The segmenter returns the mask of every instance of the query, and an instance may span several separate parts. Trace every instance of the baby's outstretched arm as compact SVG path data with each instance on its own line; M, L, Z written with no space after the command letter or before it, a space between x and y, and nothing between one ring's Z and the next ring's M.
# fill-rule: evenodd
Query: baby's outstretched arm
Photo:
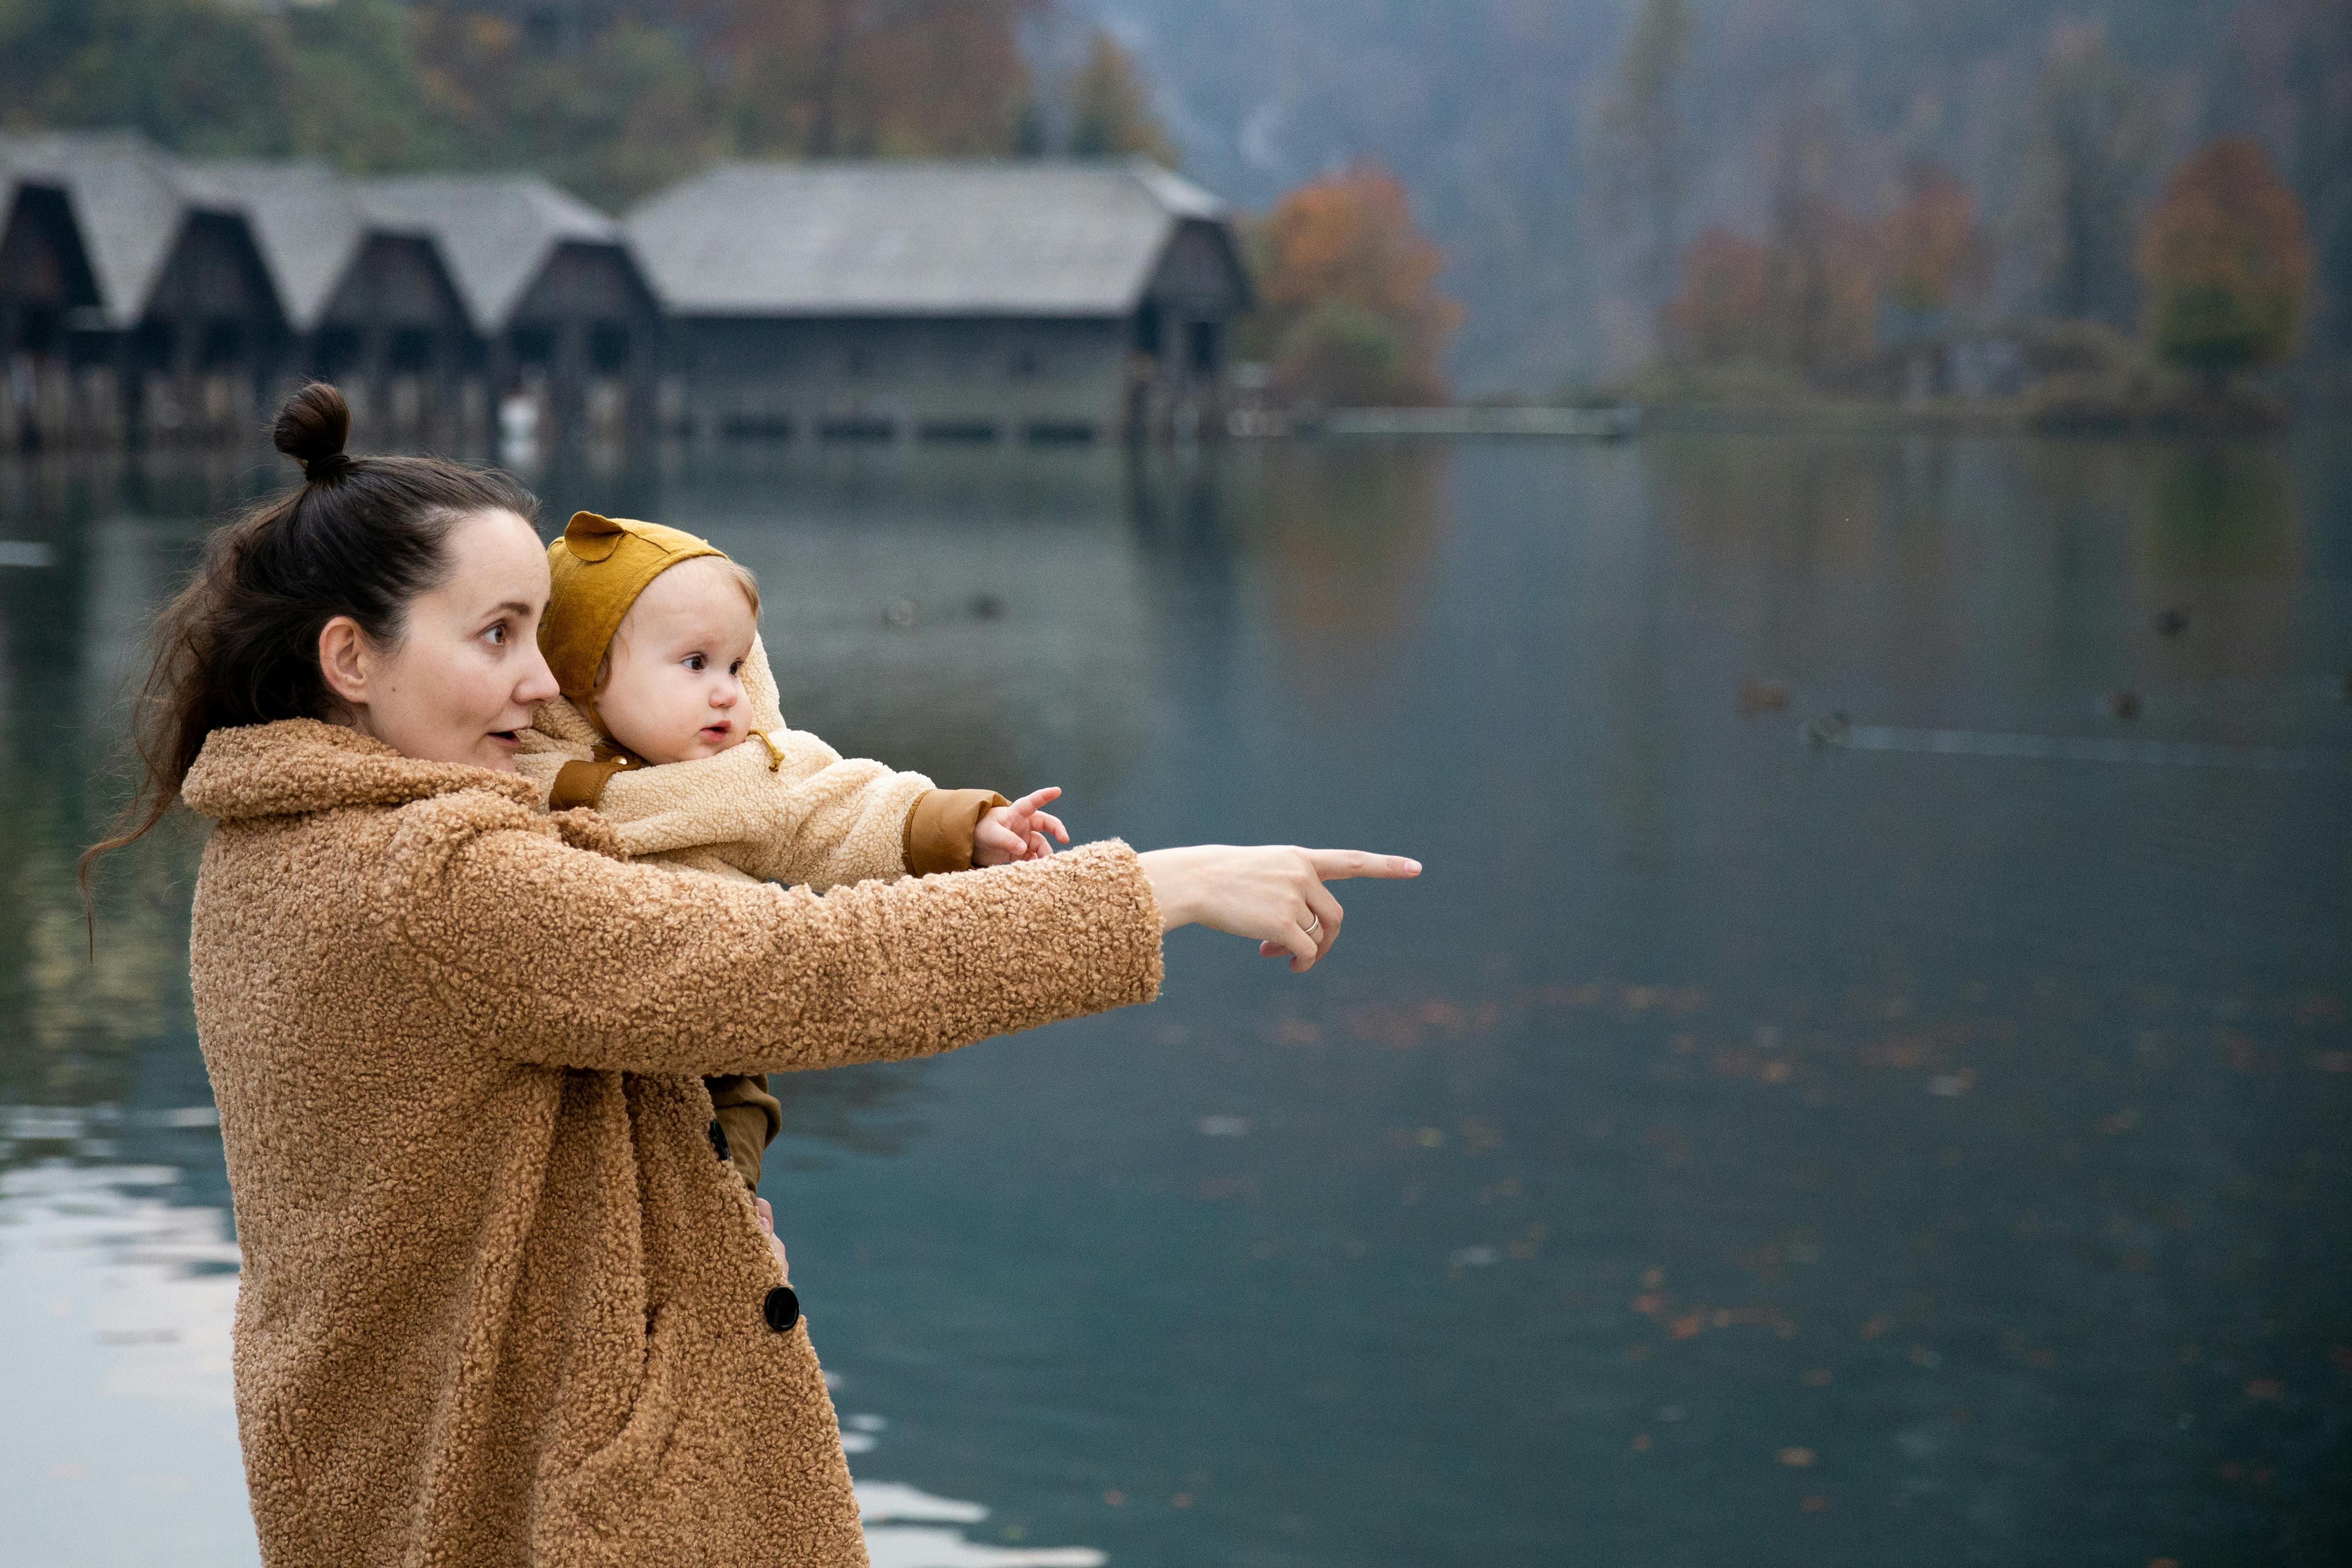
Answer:
M1062 821L1042 809L1063 794L1059 787L1048 787L983 813L974 828L971 863L979 868L1046 858L1054 852L1046 835L1066 845L1071 840Z

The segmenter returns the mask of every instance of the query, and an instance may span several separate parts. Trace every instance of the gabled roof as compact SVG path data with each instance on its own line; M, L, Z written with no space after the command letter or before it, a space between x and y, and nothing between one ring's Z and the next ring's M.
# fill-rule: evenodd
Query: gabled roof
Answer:
M135 132L0 133L0 215L9 211L19 185L31 184L63 188L71 205L100 297L100 308L110 328L128 328L138 321L192 211L224 211L215 196L184 188L176 162Z
M730 162L645 202L627 219L630 238L666 309L682 315L1117 315L1136 308L1175 228L1188 219L1223 223L1228 212L1213 196L1144 159L1103 161Z
M371 226L428 234L435 239L476 329L488 333L505 329L527 289L561 246L571 241L619 247L627 242L618 224L538 177L526 175L443 175L387 177L347 182Z
M325 163L307 162L215 161L180 162L182 188L246 214L257 247L275 282L289 322L299 331L313 330L335 289L354 260L369 230L344 179Z

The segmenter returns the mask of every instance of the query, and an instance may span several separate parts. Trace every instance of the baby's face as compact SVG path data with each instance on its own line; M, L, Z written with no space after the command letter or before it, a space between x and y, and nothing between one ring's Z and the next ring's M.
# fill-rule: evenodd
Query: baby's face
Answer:
M716 755L747 739L750 723L740 674L757 630L754 613L740 585L711 557L681 562L656 578L638 596L616 633L609 653L609 674L594 703L614 741L651 763L678 762Z

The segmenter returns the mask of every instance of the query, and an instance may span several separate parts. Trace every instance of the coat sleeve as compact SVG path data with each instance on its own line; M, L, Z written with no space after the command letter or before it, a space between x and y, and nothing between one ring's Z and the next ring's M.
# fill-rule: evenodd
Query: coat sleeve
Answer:
M704 1076L823 1068L929 1054L1047 1022L1150 1000L1160 983L1160 922L1155 898L1132 850L1112 840L1050 859L953 876L866 883L830 893L679 875L570 847L539 828L420 821L394 855L377 916L398 923L402 943L428 973L438 1004L463 1032L501 1053L543 1065Z

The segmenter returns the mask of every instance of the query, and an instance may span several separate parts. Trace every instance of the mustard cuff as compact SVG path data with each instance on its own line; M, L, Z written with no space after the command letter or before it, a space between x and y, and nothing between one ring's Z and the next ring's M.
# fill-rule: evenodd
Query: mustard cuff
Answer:
M994 791L931 789L919 797L908 813L903 835L903 860L908 873L916 876L972 869L973 835L982 818L992 810L1011 803Z
M715 1116L725 1134L729 1159L746 1184L756 1195L766 1145L782 1131L781 1103L767 1091L764 1075L723 1075L703 1080L713 1103Z

